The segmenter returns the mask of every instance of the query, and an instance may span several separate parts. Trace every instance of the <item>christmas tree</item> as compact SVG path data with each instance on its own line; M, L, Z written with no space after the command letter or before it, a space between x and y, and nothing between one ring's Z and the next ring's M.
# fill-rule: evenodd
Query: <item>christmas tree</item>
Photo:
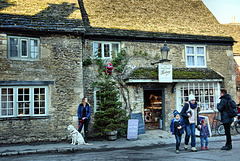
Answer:
M112 81L110 76L106 76L103 82L96 82L95 81L94 86L99 88L99 92L97 94L97 98L98 96L100 102L98 108L99 106L99 111L95 113L95 120L94 125L95 131L97 136L104 136L106 132L111 131L118 131L122 134L125 133L126 135L126 127L127 129L126 122L127 124L126 111L121 108L122 104L119 100L120 95L116 85L116 82Z

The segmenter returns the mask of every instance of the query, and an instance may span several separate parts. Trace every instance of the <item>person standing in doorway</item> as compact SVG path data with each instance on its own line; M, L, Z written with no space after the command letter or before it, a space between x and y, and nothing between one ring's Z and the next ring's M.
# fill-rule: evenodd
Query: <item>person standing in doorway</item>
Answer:
M89 103L88 104L88 99L85 97L84 97L81 104L79 104L78 109L78 114L79 124L78 129L79 133L80 133L84 125L84 139L87 144L88 130L88 126L90 121L91 111L91 107Z
M191 150L192 152L196 152L197 151L195 145L196 147L196 142L195 129L196 125L200 128L201 128L199 118L199 107L197 107L197 103L194 95L192 94L190 94L189 97L189 102L186 103L182 109L181 113L180 113L183 120L185 124L185 129L186 133L185 138L185 142L184 149L186 150L188 149L188 145L190 137L191 135Z
M232 143L230 127L232 123L234 120L234 118L228 116L227 109L228 111L228 101L232 100L231 96L228 93L227 95L227 90L225 89L221 89L220 95L221 95L220 99L221 99L220 103L217 104L217 108L218 110L221 114L221 122L223 123L226 137L226 142L225 146L222 147L221 150L228 150L232 149Z

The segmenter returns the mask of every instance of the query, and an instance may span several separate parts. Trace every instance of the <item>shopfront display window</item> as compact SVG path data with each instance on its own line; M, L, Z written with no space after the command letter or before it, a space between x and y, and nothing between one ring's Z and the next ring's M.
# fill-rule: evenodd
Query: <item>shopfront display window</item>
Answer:
M211 82L207 83L178 83L177 88L177 107L180 112L185 103L188 102L188 96L191 94L195 95L196 99L200 108L200 112L212 112L216 110L217 110L217 103L219 102L220 92L220 87L219 83L215 82Z

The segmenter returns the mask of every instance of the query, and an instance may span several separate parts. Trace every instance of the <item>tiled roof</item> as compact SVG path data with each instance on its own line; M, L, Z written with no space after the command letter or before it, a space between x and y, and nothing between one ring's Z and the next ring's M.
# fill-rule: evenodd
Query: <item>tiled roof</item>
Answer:
M173 68L173 79L223 79L223 77L213 70L209 68ZM142 67L136 69L129 75L125 78L125 80L134 79L147 79L158 80L158 68L146 68Z
M92 27L103 28L120 29L142 31L152 32L171 33L194 35L219 36L224 36L226 35L224 30L213 15L201 0L135 0L79 0L83 1L90 23Z
M80 11L77 3L68 3L71 2L78 2L75 0L69 0L66 2L63 0L56 0L58 1L48 0L35 1L29 0L21 0L15 1L11 0L5 1L0 1L0 28L14 29L29 30L54 31L69 32L81 32L85 31Z

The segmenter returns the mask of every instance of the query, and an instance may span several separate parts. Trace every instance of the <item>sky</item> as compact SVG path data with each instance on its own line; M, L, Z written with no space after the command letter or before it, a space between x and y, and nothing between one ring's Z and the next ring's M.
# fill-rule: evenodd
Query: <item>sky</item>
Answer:
M232 22L232 15L235 15L235 22L239 22L240 24L240 0L202 0L204 3L217 19L220 23L224 23L224 24Z

